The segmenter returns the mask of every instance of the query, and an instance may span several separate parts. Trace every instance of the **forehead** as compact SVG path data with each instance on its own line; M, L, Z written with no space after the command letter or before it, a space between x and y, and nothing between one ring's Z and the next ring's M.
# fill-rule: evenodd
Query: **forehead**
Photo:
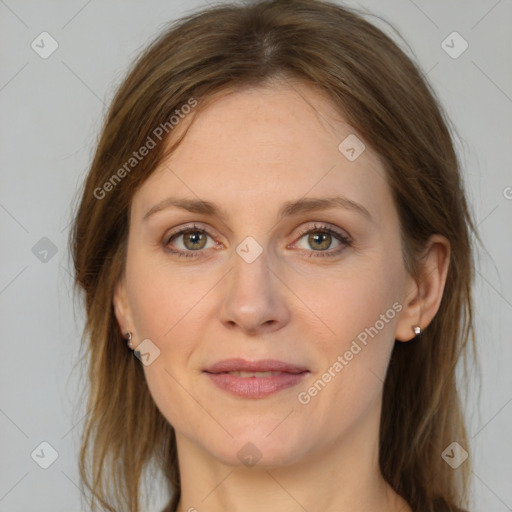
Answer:
M194 118L183 140L170 157L163 161L137 192L133 206L138 214L143 214L157 202L169 195L208 200L237 208L258 209L275 201L279 203L308 195L314 196L341 193L355 201L368 203L368 209L375 208L389 196L384 170L378 157L367 145L356 159L349 159L344 151L352 144L359 153L364 142L336 109L327 96L304 84L282 84L272 86L252 87L215 95Z

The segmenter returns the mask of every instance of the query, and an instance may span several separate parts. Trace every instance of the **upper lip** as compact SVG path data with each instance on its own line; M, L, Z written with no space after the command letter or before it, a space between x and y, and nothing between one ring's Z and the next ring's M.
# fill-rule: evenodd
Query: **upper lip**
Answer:
M239 358L233 358L220 361L208 367L203 371L210 373L218 373L239 371L252 372L264 372L268 371L281 372L296 374L307 371L307 368L277 360L270 360L270 359L255 361L249 361Z

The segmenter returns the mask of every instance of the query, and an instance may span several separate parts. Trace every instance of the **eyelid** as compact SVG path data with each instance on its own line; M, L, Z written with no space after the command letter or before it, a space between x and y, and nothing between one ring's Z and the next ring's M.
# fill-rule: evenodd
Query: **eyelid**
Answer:
M324 221L312 221L314 225L309 225L301 230L299 230L298 237L301 237L313 230L330 230L352 242L352 237L344 230ZM191 230L204 231L207 235L212 236L211 229L213 228L197 225L202 223L199 223L194 222L189 225L184 225L166 232L163 239L168 242L172 236ZM221 235L215 234L218 238Z
M327 222L319 221L313 222L313 226L306 227L299 231L298 237L301 238L305 235L313 231L323 231L337 235L348 242L352 243L352 237L346 231Z
M202 226L198 223L193 222L188 225L179 226L178 228L174 228L166 232L163 238L163 243L169 243L170 239L174 236L183 234L189 231L200 231L213 238L211 231L213 231L213 228ZM215 232L215 236L217 237L221 236L216 233Z

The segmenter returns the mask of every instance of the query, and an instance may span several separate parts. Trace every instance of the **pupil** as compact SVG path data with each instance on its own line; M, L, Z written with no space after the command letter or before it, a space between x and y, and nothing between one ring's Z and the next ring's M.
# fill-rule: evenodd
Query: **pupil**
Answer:
M329 246L329 242L327 242L327 246L325 245L325 241L329 239L327 238L331 236L330 235L326 233L319 233L312 235L313 242L319 244L320 246L324 246L319 248L325 248Z
M190 233L187 235L187 239L192 245L196 245L200 244L202 235L201 233L196 232L194 233Z

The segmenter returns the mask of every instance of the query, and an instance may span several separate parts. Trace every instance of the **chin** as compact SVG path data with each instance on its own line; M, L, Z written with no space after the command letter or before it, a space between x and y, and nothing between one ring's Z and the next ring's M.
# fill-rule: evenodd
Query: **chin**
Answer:
M283 432L272 431L276 426L275 421L270 429L266 425L259 425L256 429L253 425L236 434L232 431L233 438L223 437L223 442L216 443L214 451L211 446L203 447L215 457L228 466L267 468L285 466L289 466L302 458L306 452L304 441L299 436L291 435L289 430L283 429Z

